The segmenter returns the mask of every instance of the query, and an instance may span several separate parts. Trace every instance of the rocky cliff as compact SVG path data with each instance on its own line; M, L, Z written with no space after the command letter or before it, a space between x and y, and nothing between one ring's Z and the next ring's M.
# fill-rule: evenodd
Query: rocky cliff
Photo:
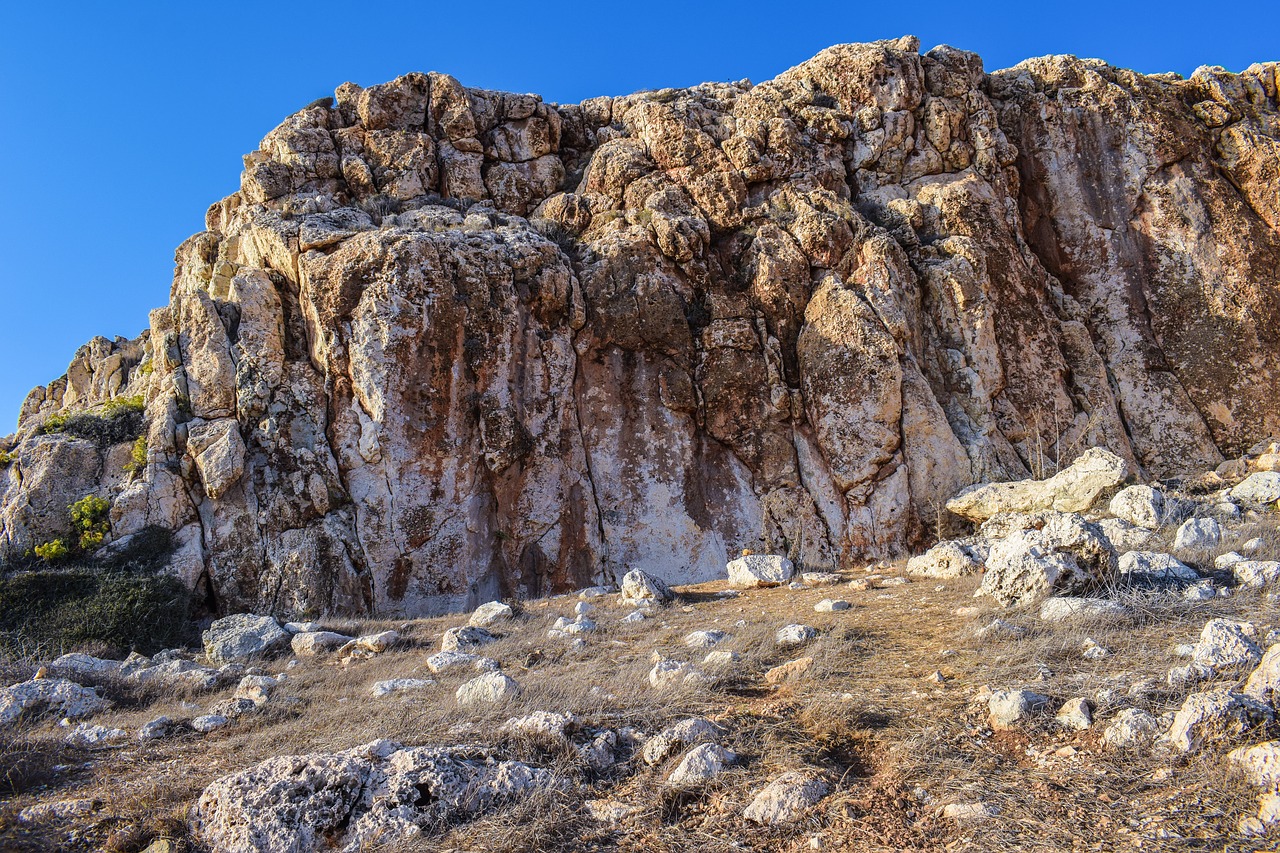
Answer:
M447 74L412 74L366 89L353 84L285 119L245 161L240 191L209 208L206 230L180 246L170 299L136 341L97 339L77 353L67 375L28 397L0 479L0 545L12 556L70 530L65 506L89 493L111 499L108 548L150 526L175 532L172 566L218 610L434 612L503 596L565 590L642 567L675 582L712 578L741 547L785 553L807 570L908 552L948 525L940 506L966 484L1044 474L1089 446L1104 445L1153 477L1216 462L1280 427L1280 120L1276 64L1152 77L1073 57L1043 57L988 75L975 54L903 40L835 47L765 83L708 84L556 106L533 96L468 89ZM142 396L146 441L92 440L61 427L67 415Z

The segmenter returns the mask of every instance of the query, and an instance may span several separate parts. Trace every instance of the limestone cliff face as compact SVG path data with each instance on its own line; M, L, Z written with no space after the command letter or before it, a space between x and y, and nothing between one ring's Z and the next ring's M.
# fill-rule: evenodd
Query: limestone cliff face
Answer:
M1157 476L1216 461L1280 427L1280 134L1276 63L1235 74L1204 68L1190 79L1150 77L1071 57L1041 58L989 75L975 54L905 40L835 47L763 84L713 84L556 106L531 96L466 89L447 74L414 74L374 87L340 86L334 102L295 112L246 157L241 190L210 208L206 230L179 247L171 299L136 342L97 340L79 352L67 376L29 397L0 482L0 545L18 553L67 527L61 507L88 492L110 497L115 541L153 524L176 531L175 569L224 609L437 611L499 596L566 590L641 567L675 582L710 578L742 547L786 553L807 569L905 552L932 533L943 501L971 482L1039 474L1090 445L1104 445ZM102 448L64 434L36 435L47 417L132 393L146 396L147 466L125 474L128 446Z

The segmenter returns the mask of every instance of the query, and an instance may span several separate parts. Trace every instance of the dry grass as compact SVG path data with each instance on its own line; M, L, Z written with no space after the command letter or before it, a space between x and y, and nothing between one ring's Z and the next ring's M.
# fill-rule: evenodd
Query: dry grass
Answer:
M329 622L326 627L355 633L396 627L405 640L386 654L345 667L317 658L285 671L282 659L265 667L289 675L267 707L207 736L188 735L100 754L65 748L48 725L30 727L0 748L18 783L0 791L0 849L141 851L152 838L171 837L193 851L201 848L185 834L185 812L210 781L275 755L340 750L383 737L409 744L489 742L503 755L552 768L571 784L384 850L795 851L819 837L825 849L868 850L1172 850L1267 849L1272 841L1246 842L1234 833L1239 818L1256 808L1254 794L1226 775L1220 758L1207 756L1174 763L1102 750L1099 731L1122 704L1162 712L1176 708L1188 692L1164 686L1176 643L1193 641L1207 618L1236 615L1264 625L1275 613L1266 598L1252 593L1195 603L1153 593L1125 592L1137 616L1121 625L1041 625L1032 613L1004 612L972 597L977 578L870 589L759 590L721 601L716 584L682 589L682 599L639 624L619 623L626 609L600 598L591 616L601 626L581 652L545 633L557 616L572 614L574 597L532 602L481 653L499 660L524 693L504 708L460 709L452 693L474 673L449 673L428 691L373 700L371 683L394 677L430 677L424 661L461 617L371 623ZM536 710L573 711L590 727L655 731L690 714L708 715L726 730L724 745L741 757L738 765L704 789L680 791L663 782L679 758L651 768L634 757L604 773L592 771L571 748L498 731L507 718ZM982 689L1027 687L1061 700L1112 689L1115 703L1097 708L1099 725L1083 734L1060 729L1049 718L1020 731L992 733L973 698ZM758 789L778 772L809 767L831 779L835 791L796 826L757 828L739 817ZM733 635L715 648L737 652L741 660L712 674L712 683L659 693L647 678L656 656L700 663L707 650L686 647L686 634L713 627ZM94 722L134 730L158 714L191 718L232 691L194 696L142 694L110 682L102 687L119 704ZM96 797L95 812L36 828L15 823L16 812L32 803ZM639 812L616 827L594 822L583 805L595 797L641 806ZM967 826L941 816L942 805L980 801L1000 809L996 817ZM773 632L792 621L813 625L821 635L802 649L778 649ZM998 615L1029 629L1023 640L977 640L974 631ZM767 670L803 654L815 658L807 674L775 687L764 683ZM827 597L847 597L855 607L843 613L816 614L812 606ZM1095 662L1080 654L1086 637L1114 652ZM1131 698L1130 687L1153 683Z

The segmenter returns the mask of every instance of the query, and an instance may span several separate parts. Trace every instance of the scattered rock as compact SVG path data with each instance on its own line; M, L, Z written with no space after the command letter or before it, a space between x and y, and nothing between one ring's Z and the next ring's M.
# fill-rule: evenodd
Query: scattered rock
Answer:
M584 801L584 807L588 815L595 821L612 826L620 824L644 811L643 807L624 803L616 800L592 799Z
M703 660L704 665L715 667L728 667L741 661L741 657L737 652L728 650L716 650L708 653Z
M491 671L498 669L497 662L489 658L464 652L455 651L437 652L425 659L425 664L431 673L439 675L462 670Z
M814 658L806 656L785 663L772 668L765 673L765 682L771 685L779 684L797 678L810 670L814 663Z
M100 807L100 803L94 799L83 798L71 800L64 800L51 803L40 803L23 808L17 815L19 822L31 825L47 825L56 821L65 821L71 818L91 813Z
M977 803L955 803L946 805L942 810L942 817L961 823L971 823L985 820L998 815L998 810L986 803L979 802Z
M1092 660L1098 660L1108 658L1112 654L1110 650L1098 644L1090 638L1086 638L1082 646L1082 655L1085 659Z
M1222 535L1221 528L1217 521L1212 518L1190 518L1179 527L1175 536L1174 550L1181 551L1216 548L1220 543Z
M1181 753L1197 752L1202 746L1226 744L1239 738L1259 725L1272 721L1275 716L1269 705L1251 697L1225 690L1215 690L1190 695L1178 711L1170 729L1160 738L1160 742Z
M1091 727L1093 722L1092 711L1092 704L1085 698L1074 698L1066 701L1058 711L1055 717L1057 722L1067 728L1078 731L1086 730Z
M1172 667L1166 677L1166 682L1169 687L1177 689L1186 688L1207 680L1213 677L1215 673L1214 668L1200 664L1193 663L1184 666Z
M1234 563L1231 567L1232 574L1239 585L1248 588L1259 588L1271 585L1280 579L1280 562L1274 561L1247 560Z
M650 671L649 676L650 685L656 689L668 689L682 685L695 686L707 683L708 678L689 663L672 660L659 660Z
M1270 703L1275 707L1280 701L1280 644L1273 644L1267 650L1257 667L1249 676L1242 691L1245 695Z
M93 749L113 748L125 746L129 740L128 732L121 729L113 728L87 723L80 723L74 727L66 737L65 742L70 746L86 750Z
M702 743L692 748L686 753L677 767L667 777L667 784L679 787L690 787L704 784L725 770L730 765L736 761L736 755L716 744L710 743Z
M175 722L168 716L160 716L143 725L139 730L138 739L143 742L161 739L168 736L176 726Z
M313 657L334 652L353 640L353 638L339 633L327 631L316 631L312 632L297 632L292 634L290 645L292 652L301 657Z
M463 626L448 629L442 637L441 650L447 652L472 649L496 642L498 638L484 628L473 626Z
M1243 666L1257 666L1264 654L1256 643L1256 630L1251 623L1224 619L1212 619L1204 627L1193 654L1193 662L1214 669Z
M276 679L268 676L250 675L242 678L238 684L233 696L234 699L244 699L250 701L256 706L261 706L268 701L272 692L278 684Z
M1265 507L1275 505L1280 499L1280 473L1272 471L1260 471L1252 474L1232 489L1230 493L1231 497L1244 504L1256 507Z
M481 605L473 612L469 620L469 626L485 628L496 623L511 620L514 616L514 610L508 605L498 601L492 601Z
M728 563L726 567L730 584L739 588L752 588L780 586L791 580L795 573L793 563L784 557L771 555L746 555Z
M1128 464L1120 457L1103 448L1091 448L1078 457L1070 466L1045 480L1028 480L980 485L969 487L947 502L946 509L970 521L982 522L1000 513L1020 513L1051 510L1067 513L1082 512L1091 508L1103 492L1120 484L1130 475Z
M1159 720L1149 712L1141 709L1128 708L1120 711L1104 731L1103 738L1104 744L1113 749L1140 750L1149 747L1160 733L1162 727Z
M1236 748L1227 754L1227 760L1231 766L1244 774L1249 783L1259 787L1270 788L1280 787L1280 741L1271 740L1257 745Z
M657 577L641 570L633 570L626 574L622 580L620 596L621 603L627 606L635 606L641 602L647 602L655 604L663 604L674 600L674 595L664 581Z
M817 630L811 626L799 624L790 624L778 630L775 635L775 642L782 647L792 647L805 644L815 638L818 634Z
M1179 501L1167 499L1165 494L1159 490L1145 485L1133 485L1123 489L1112 498L1108 508L1113 515L1137 527L1154 530L1179 519L1180 513L1185 511Z
M521 691L519 685L511 678L499 672L488 672L463 683L456 691L457 702L462 706L506 703L513 700L519 696Z
M642 753L642 757L645 763L651 766L659 764L680 751L696 744L718 742L722 732L719 727L702 717L692 717L670 726L651 738L645 743Z
M1050 701L1049 697L1026 690L1001 690L993 693L988 701L989 721L992 728L998 730L1010 729L1038 714L1046 710Z
M907 563L906 570L908 574L926 577L946 579L982 573L984 566L984 555L960 541L944 541L938 543L923 554L912 558Z
M843 580L839 574L828 572L805 572L800 575L801 582L807 587L814 588L837 585Z
M215 621L202 635L205 654L211 660L218 664L241 661L256 657L267 656L282 649L289 644L291 635L282 629L274 618L245 613L231 615Z
M991 596L1004 606L1033 603L1047 595L1083 593L1109 584L1116 577L1117 557L1111 544L1098 527L1073 514L1053 512L1041 514L1028 522L1043 525L1019 530L992 545L978 594Z
M104 659L81 653L70 653L61 656L50 663L48 668L51 673L75 682L94 681L121 675L122 661Z
M1158 547L1159 539L1152 531L1136 526L1122 519L1116 518L1106 518L1097 522L1098 527L1112 544L1117 553L1134 550L1148 550L1154 547Z
M98 695L93 688L84 687L64 679L41 678L18 683L0 690L0 725L10 725L21 719L35 719L49 714L69 719L76 719L89 716L109 707L109 703Z
M699 630L691 633L685 636L684 641L685 645L691 648L709 648L729 638L731 636L725 632L717 630Z
M567 738L569 731L580 726L581 722L577 715L542 711L536 711L522 717L509 718L500 728L505 732L563 740Z
M1129 551L1120 556L1118 565L1120 573L1133 581L1140 578L1150 581L1195 581L1201 577L1196 570L1170 555L1158 552L1144 551Z
M744 818L755 823L766 825L774 825L793 822L830 792L830 785L825 780L805 771L789 771L776 778L758 793L744 811Z
M376 698L403 692L420 691L434 686L438 683L430 679L406 678L399 678L374 682L371 688L371 694Z
M852 607L848 601L837 599L824 599L814 606L815 612L839 612L848 610Z
M190 725L193 730L203 734L207 734L224 727L230 723L229 719L225 716L218 714L209 714L196 717L190 721Z
M1130 612L1120 603L1104 599L1093 598L1051 597L1041 602L1039 617L1041 621L1055 623L1073 621L1101 624L1110 624L1129 618Z

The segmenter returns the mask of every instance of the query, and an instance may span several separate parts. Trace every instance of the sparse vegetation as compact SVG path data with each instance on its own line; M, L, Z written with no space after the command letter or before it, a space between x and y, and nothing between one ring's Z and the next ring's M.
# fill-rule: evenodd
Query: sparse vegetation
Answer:
M17 457L16 455L9 451L0 451L0 469L7 467L15 461Z
M142 432L145 426L144 410L145 402L141 395L110 400L95 411L70 414L61 412L48 416L38 431L42 434L63 433L95 442L101 449L127 441L135 440Z
M128 473L136 475L145 470L147 463L148 443L146 435L140 435L135 441L131 449L130 461L126 465L126 469Z
M110 529L109 517L110 503L107 499L89 494L74 503L69 508L72 525L79 535L78 546L83 551L91 551L100 546Z
M35 556L47 563L52 564L61 562L69 557L70 552L64 541L59 538L48 542L36 545L34 549Z

